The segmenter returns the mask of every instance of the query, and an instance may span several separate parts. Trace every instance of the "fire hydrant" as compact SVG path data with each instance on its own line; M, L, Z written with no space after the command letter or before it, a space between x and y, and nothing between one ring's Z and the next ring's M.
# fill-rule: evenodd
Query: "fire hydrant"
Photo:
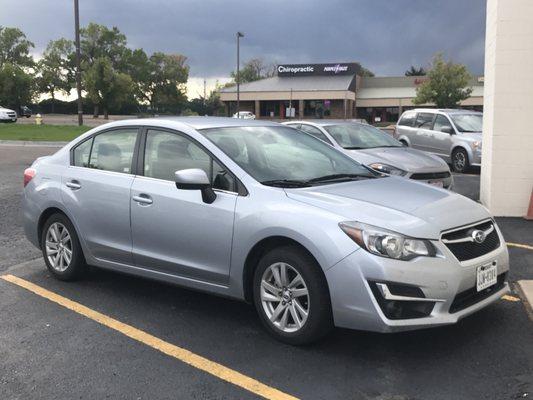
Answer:
M36 126L37 125L41 125L42 123L42 118L41 114L36 114L35 119Z

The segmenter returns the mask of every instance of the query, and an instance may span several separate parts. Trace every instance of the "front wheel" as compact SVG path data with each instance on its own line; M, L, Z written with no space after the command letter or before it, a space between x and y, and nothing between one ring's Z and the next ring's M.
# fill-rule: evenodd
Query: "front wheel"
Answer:
M295 345L307 344L316 341L327 334L333 327L330 299L327 284L318 264L306 251L294 246L288 246L271 250L260 261L254 275L254 301L256 309L264 326L271 335L282 342Z
M457 148L459 149L454 150L452 156L452 166L454 171L460 173L464 173L468 171L470 167L469 159L466 150L462 148Z
M49 271L57 278L61 280L68 281L74 280L78 278L85 272L86 268L85 260L82 251L76 232L72 224L68 218L62 214L57 213L50 216L44 225L41 240L41 247L46 265Z

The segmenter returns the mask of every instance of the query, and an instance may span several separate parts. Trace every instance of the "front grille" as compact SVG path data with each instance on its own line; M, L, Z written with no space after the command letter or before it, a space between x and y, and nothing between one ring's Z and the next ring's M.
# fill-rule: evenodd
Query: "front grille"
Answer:
M506 273L503 273L498 276L496 284L478 292L477 291L476 287L471 288L456 295L449 309L449 313L455 313L467 308L491 296L494 292L498 291L503 288L505 283Z
M14 112L7 112L7 115L12 118L16 117L16 113Z
M484 255L496 249L500 246L500 239L492 221L487 221L476 225L446 233L442 235L442 241L460 262L476 258ZM471 234L473 230L487 231L492 228L492 231L486 235L485 239L481 244L471 240ZM453 243L446 243L446 241L462 240L462 239L466 240Z
M412 179L419 180L444 179L449 178L451 174L447 171L443 171L445 172L422 173L416 173L412 174L410 178Z

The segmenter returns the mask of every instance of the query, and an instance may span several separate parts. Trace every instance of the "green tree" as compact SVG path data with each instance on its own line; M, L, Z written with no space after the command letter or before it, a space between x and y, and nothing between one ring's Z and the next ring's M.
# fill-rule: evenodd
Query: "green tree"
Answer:
M21 67L8 63L4 63L0 70L0 104L17 109L21 106L30 103L35 93L32 76L24 71Z
M63 38L55 41L50 41L45 50L42 58L37 64L37 69L39 74L36 80L37 86L40 93L45 93L50 95L52 99L52 112L54 112L55 95L58 91L68 95L74 84L75 78L74 46L72 41Z
M114 68L109 58L101 57L96 59L84 72L85 90L99 112L97 107L101 107L104 114L104 118L108 119L109 107L119 107L129 99L132 93L132 80L129 75L118 71Z
M217 84L216 86L205 99L202 95L196 98L189 101L189 108L200 115L208 115L210 116L224 114L224 105L220 99L220 91L221 87Z
M33 43L27 39L25 34L19 28L4 27L0 26L0 69L7 63L21 68L33 66L33 59L29 53L30 49L34 47Z
M134 83L134 92L138 101L144 103L148 103L152 112L164 112L179 113L186 102L186 85L188 78L189 68L186 64L187 57L179 54L166 54L158 51L148 58L141 48L130 53L129 64L129 72L133 79Z
M266 64L263 59L259 58L253 58L244 63L243 67L239 71L239 79L241 84L243 83L255 81L265 78L270 77L275 75L276 69L274 65L270 64ZM236 84L236 71L232 71L230 76L234 79L229 85Z
M405 76L424 76L427 74L426 70L422 67L418 67L412 66L405 72Z
M125 72L127 68L127 63L129 52L126 46L126 36L115 27L110 29L102 25L91 23L86 27L80 30L82 61L81 69L84 89L94 103L94 111L93 116L97 118L101 108L106 119L110 105L117 106L124 102L127 97L131 95L131 78ZM122 92L118 87L127 91Z
M433 59L431 66L427 74L428 79L417 88L416 96L413 100L413 104L419 104L432 103L441 108L449 108L457 107L461 101L469 98L472 91L470 84L472 78L465 65L459 64L454 64L453 62L444 60L442 54L437 54Z

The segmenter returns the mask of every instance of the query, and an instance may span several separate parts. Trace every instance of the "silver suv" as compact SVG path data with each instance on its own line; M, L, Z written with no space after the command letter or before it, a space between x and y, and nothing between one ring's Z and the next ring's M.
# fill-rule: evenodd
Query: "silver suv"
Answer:
M398 140L408 146L438 155L451 164L454 171L459 172L466 172L472 166L481 166L482 134L482 113L468 110L444 109L414 109L403 113L397 124L395 134Z

